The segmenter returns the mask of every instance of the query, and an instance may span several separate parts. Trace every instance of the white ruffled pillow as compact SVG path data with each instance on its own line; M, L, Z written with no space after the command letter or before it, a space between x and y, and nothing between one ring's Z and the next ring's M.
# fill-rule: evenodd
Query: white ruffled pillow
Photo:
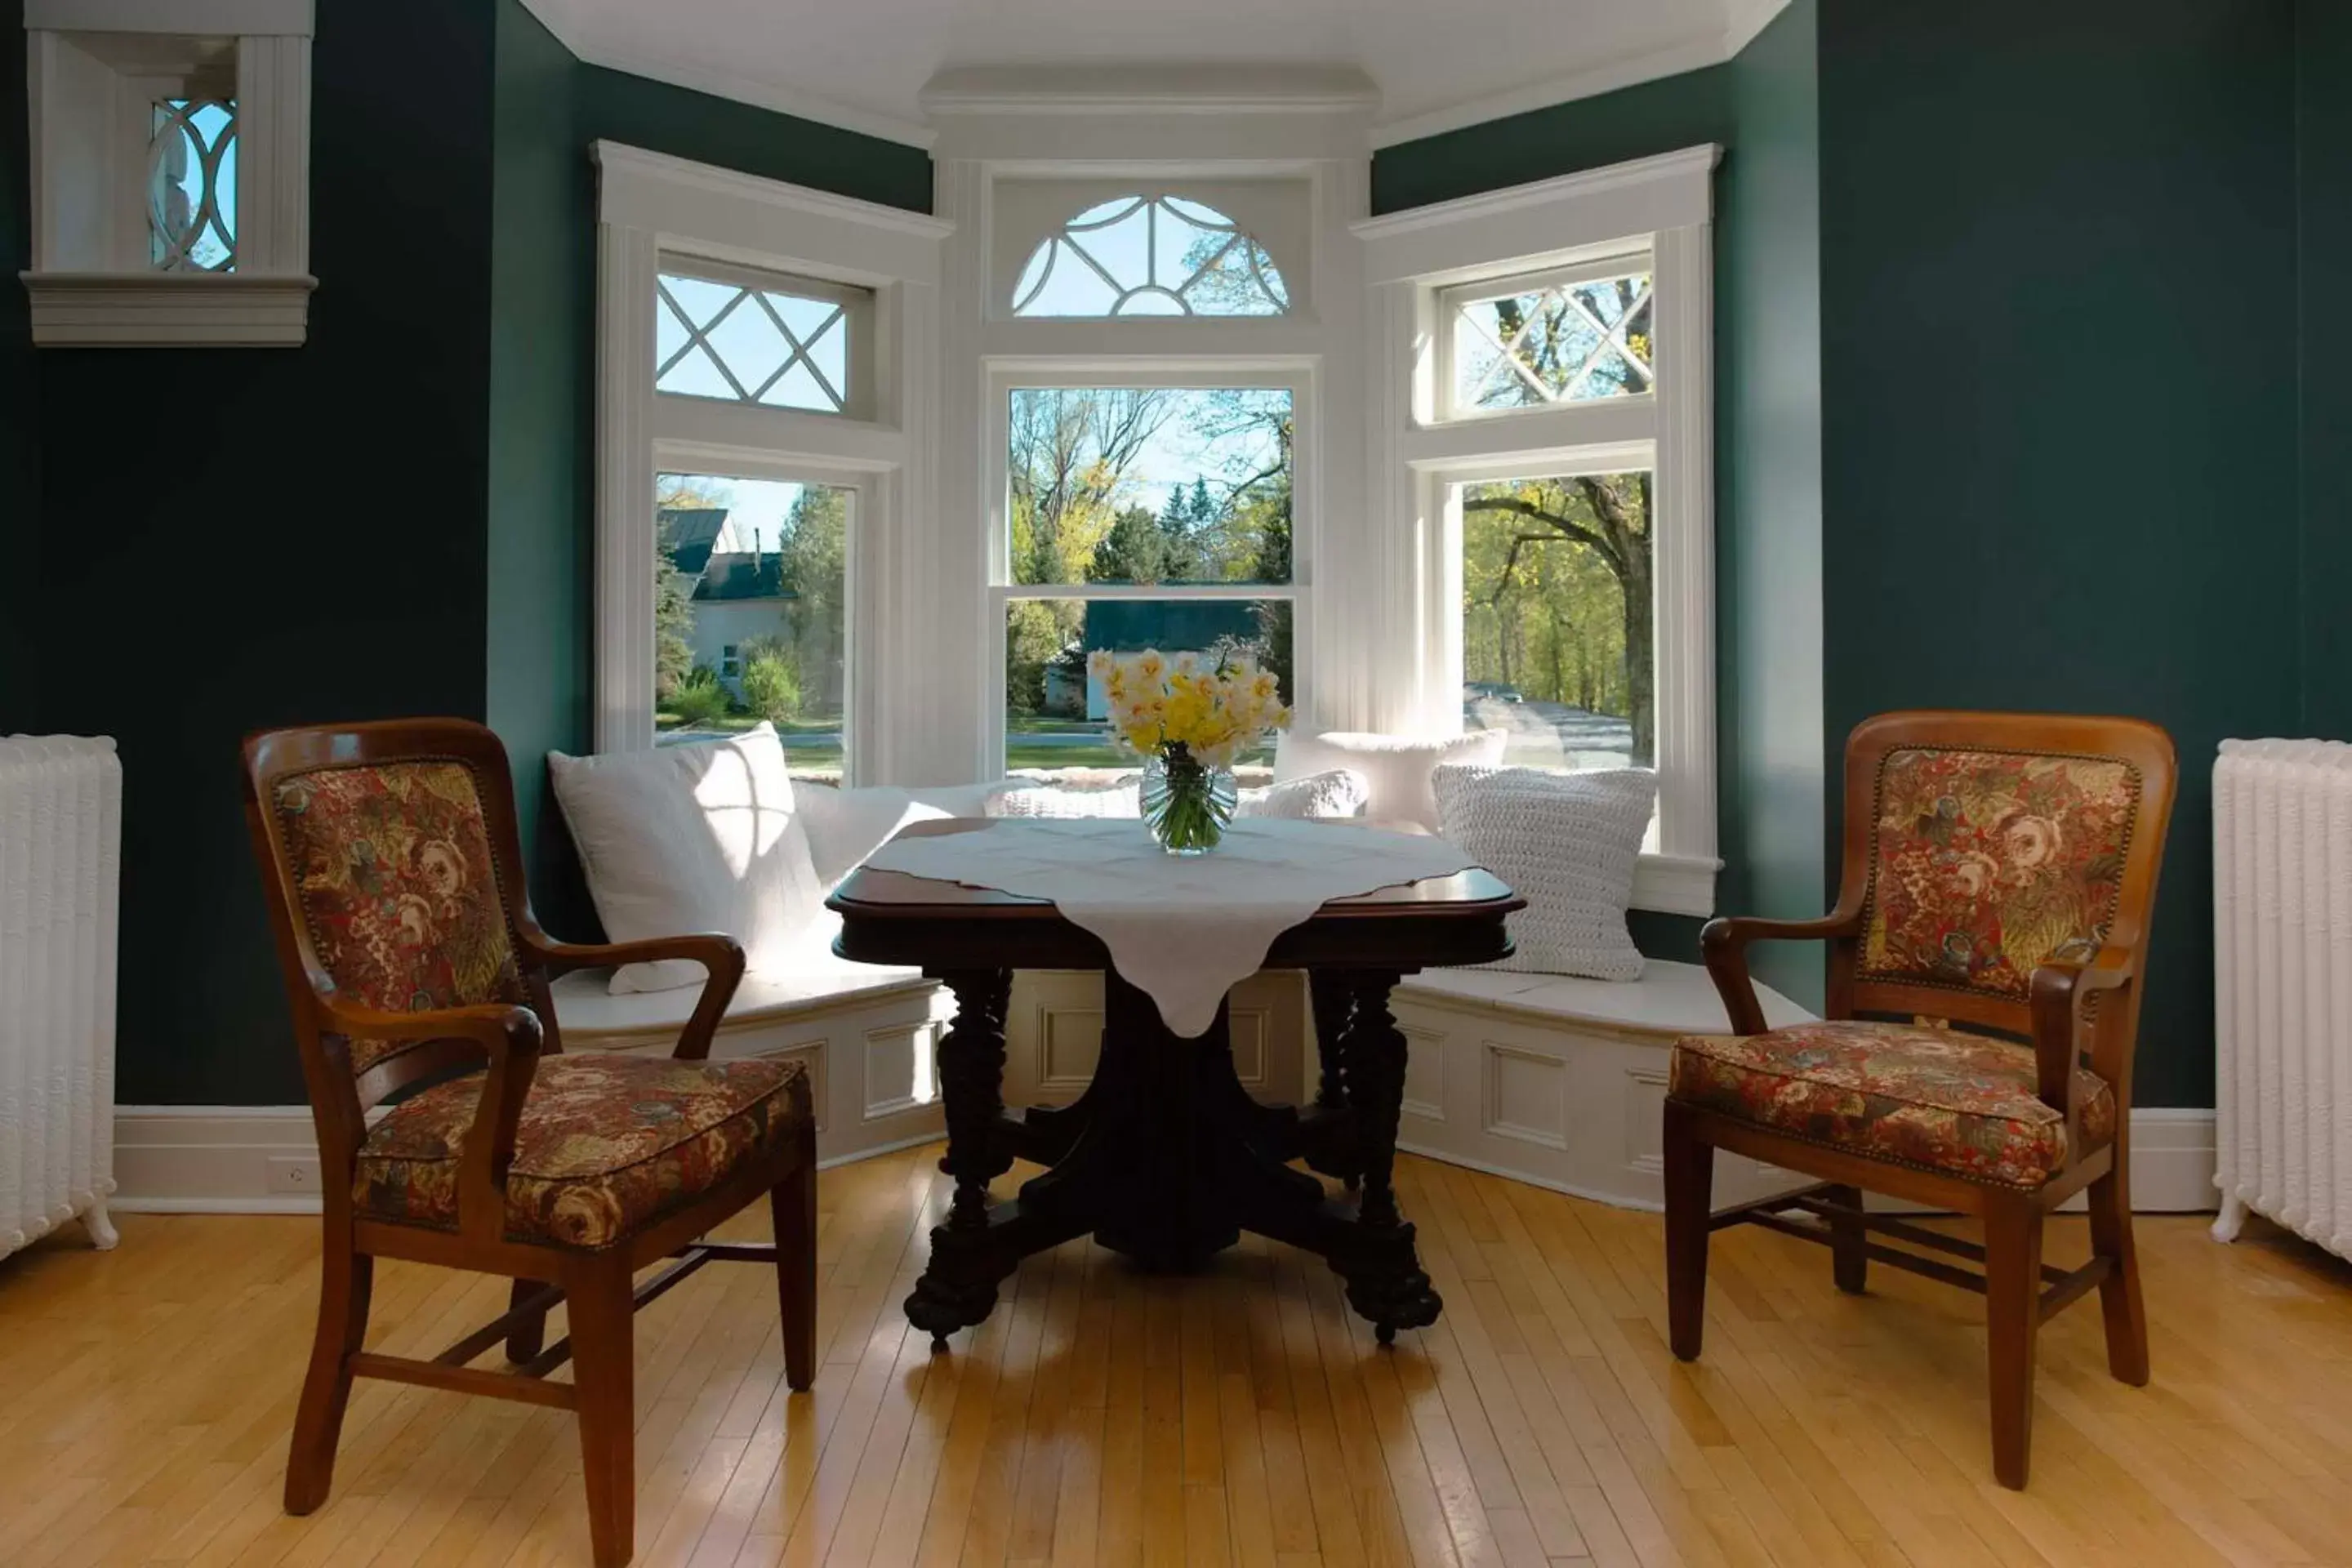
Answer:
M1508 732L1495 729L1446 738L1418 738L1366 732L1332 731L1312 736L1284 733L1277 745L1274 778L1277 785L1338 768L1352 771L1363 777L1367 791L1362 815L1375 822L1410 822L1437 832L1438 810L1431 782L1432 772L1443 765L1495 765L1501 762Z
M550 752L551 776L608 938L616 942L716 931L736 938L752 972L788 972L801 938L821 913L824 895L796 806L783 750L772 727L765 722L736 738L585 757ZM660 991L701 983L705 969L688 959L622 965L611 978L611 992Z
M1265 787L1241 789L1235 814L1240 817L1308 819L1353 817L1361 814L1369 791L1364 776L1350 769L1333 769Z
M1646 769L1559 773L1532 769L1446 766L1435 770L1433 784L1442 836L1513 887L1528 903L1507 920L1517 948L1514 955L1485 967L1625 981L1640 978L1643 962L1628 931L1626 920L1639 854L1655 803L1656 778Z

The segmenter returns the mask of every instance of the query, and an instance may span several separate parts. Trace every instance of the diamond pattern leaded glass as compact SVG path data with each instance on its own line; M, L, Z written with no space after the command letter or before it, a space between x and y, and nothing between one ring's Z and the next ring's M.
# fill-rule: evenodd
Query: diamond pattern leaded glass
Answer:
M1465 409L1501 409L1634 395L1654 391L1652 278L1640 273L1465 301L1457 308L1453 325L1454 383L1456 405Z
M1290 300L1280 272L1265 248L1216 208L1179 197L1130 195L1100 204L1081 213L1034 251L1013 290L1013 313L1029 317L1269 316L1286 313Z
M236 262L236 104L232 100L172 99L152 103L148 172L151 262L163 271L233 271Z
M845 412L848 399L848 308L835 300L664 272L657 277L656 388L659 392L829 413Z

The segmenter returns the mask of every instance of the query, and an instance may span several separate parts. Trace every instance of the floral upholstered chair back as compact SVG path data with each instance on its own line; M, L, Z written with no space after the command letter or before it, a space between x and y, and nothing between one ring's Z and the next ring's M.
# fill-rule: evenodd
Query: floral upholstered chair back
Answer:
M312 952L345 1002L383 1013L422 1012L482 1004L527 1002L478 779L471 765L453 759L417 759L328 766L276 779L269 791L301 928ZM351 1050L351 1071L362 1075L393 1052L355 1040Z
M1856 1002L1867 1009L1892 1003L2004 1026L2024 1021L2034 970L2047 963L2087 963L2109 940L2137 943L2152 894L2172 775L2169 741L2137 721L1955 713L1887 715L1857 730L1848 760L1848 812L1867 811L1859 868L1850 833L1848 877L1864 876L1864 921L1850 958ZM1935 1009L1920 992L1942 994L1948 1005Z

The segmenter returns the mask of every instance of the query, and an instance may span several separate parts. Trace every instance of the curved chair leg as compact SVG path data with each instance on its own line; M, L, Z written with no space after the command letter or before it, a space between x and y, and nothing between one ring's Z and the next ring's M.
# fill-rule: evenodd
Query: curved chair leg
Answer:
M509 1363L526 1363L540 1354L544 1346L546 1312L542 1310L519 1321L509 1331L506 1342L506 1353ZM544 1283L537 1280L517 1279L510 1289L509 1310L512 1311L521 1307L524 1302L545 1289Z
M1834 1283L1842 1292L1859 1295L1865 1291L1868 1261L1866 1227L1862 1224L1863 1195L1859 1187L1833 1184L1823 1191L1824 1199L1854 1214L1853 1218L1832 1217L1826 1222L1832 1236Z
M1682 1108L1669 1100L1664 1115L1664 1163L1670 1344L1679 1360L1693 1361L1701 1353L1710 1226L1714 1147L1701 1137Z
M322 1258L320 1299L312 1350L295 1422L284 1491L284 1506L289 1514L309 1515L325 1501L331 1488L337 1447L352 1384L350 1359L362 1348L372 1290L373 1258L352 1250L347 1233L330 1239Z
M778 1276L780 1312L788 1386L803 1393L814 1384L816 1353L816 1172L813 1157L770 1192Z
M2040 1317L2042 1212L2029 1200L1995 1203L1985 1211L1987 1300L1991 1423L1995 1476L2004 1487L2023 1489L2029 1472L2036 1344Z
M634 1366L632 1278L624 1258L584 1258L566 1271L565 1284L593 1559L597 1568L624 1568L634 1553Z
M2147 1384L2149 1375L2147 1331L2134 1242L2127 1173L2119 1158L2116 1169L2089 1186L2086 1195L2095 1255L2112 1259L2113 1268L2099 1287L2111 1375L2134 1387Z

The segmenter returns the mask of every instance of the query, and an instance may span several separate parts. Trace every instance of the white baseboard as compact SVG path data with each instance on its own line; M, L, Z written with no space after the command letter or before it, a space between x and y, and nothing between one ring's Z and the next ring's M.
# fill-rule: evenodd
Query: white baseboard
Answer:
M316 1161L317 1148L308 1107L119 1106L115 1118L116 1193L108 1202L114 1212L164 1214L314 1215L320 1211L320 1198L270 1191L270 1161L280 1158ZM818 1160L821 1171L938 1140L938 1130L927 1131Z
M274 1158L316 1158L310 1111L305 1107L131 1106L116 1110L115 1192L109 1205L116 1212L173 1214L317 1214L317 1197L270 1192L269 1162ZM2216 1208L2214 1115L2211 1110L2143 1109L2133 1115L2133 1199L2139 1212L2209 1212ZM1622 1206L1653 1207L1486 1163L1473 1168ZM819 1161L822 1169L931 1142L938 1133L928 1131ZM1442 1150L1408 1150L1446 1161Z

